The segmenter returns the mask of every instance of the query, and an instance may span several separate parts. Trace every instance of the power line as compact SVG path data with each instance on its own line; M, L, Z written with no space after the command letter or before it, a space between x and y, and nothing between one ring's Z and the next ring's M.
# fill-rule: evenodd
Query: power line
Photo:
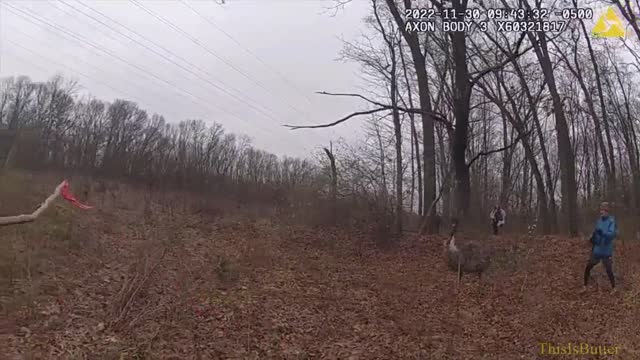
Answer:
M163 94L154 91L148 88L144 88L136 83L125 78L119 78L118 81L121 82L125 82L139 90L144 93L152 93L152 95L158 98L161 98L165 101L170 101L170 99ZM113 75L105 71L100 67L83 60L79 57L66 53L57 50L55 51L59 53L70 59L74 62L81 63L107 75L109 77L113 77ZM39 40L16 27L10 26L12 28L11 31L21 34L27 38L31 41L35 42L39 42ZM38 46L42 46L41 42Z
M292 82L288 79L280 72L261 59L259 56L243 45L236 39L232 35L227 32L221 27L214 23L210 18L206 17L197 11L193 6L189 4L187 0L181 0L183 4L189 8L193 12L223 34L246 52L253 57L264 66L279 76L282 80L288 84L293 88L301 95L311 104L312 102L309 97ZM214 0L213 1L218 5L224 4L224 0L222 0L222 4ZM331 132L334 137L337 136L335 132L332 128ZM221 6L224 10L226 8ZM321 1L323 0L316 0Z
M97 10L78 0L76 2L91 11L107 19L155 46L167 53L215 80L225 87L237 92L238 96L243 97L255 103L260 107L273 114L276 112L264 106L257 101L248 96L243 94L243 92L239 90L219 79L206 70L193 63L162 45L148 38L133 30L129 27ZM115 29L76 8L73 9L99 22L110 29L116 31ZM222 87L221 91L226 92L226 90ZM237 96L229 95L237 99ZM244 102L247 101L243 99L240 101ZM269 115L268 117L273 118ZM142 45L146 48L146 46Z
M7 40L9 43L45 60L46 61L67 69L69 71L99 83L106 87L107 87L119 94L123 94L134 100L138 101L140 103L144 103L141 99L134 95L130 94L112 86L105 82L92 77L65 65L39 54L34 51L23 46L18 43L11 40ZM21 61L41 70L43 72L48 74L49 70L33 62L25 57L20 56L12 53L12 56ZM11 53L11 51L6 51L9 49L3 48L5 55L7 52ZM308 151L307 147L303 146L304 149ZM179 118L179 117L174 114L175 118ZM161 113L157 115L163 116Z
M103 81L90 76L86 74L54 60L36 52L16 42L11 40L6 40L11 44L22 49L27 52L33 55L41 58L45 60L45 61L66 69L71 72L96 82L110 89L119 94L125 94L128 98L136 100L139 103L145 103L142 99L130 93L121 90ZM49 70L23 57L14 54L14 56L24 62L29 64L34 67L37 68L46 73L50 71ZM173 116L177 119L181 118L174 113ZM303 144L303 148L308 151L308 149Z
M34 63L26 58L13 54L14 57L18 59L22 62L26 63L40 70L44 73L48 73L51 71L48 69L44 68L44 67ZM3 54L12 53L7 47L3 47ZM3 76L6 76L13 77L13 75L7 74ZM0 79L0 80L4 80L5 79Z
M45 60L45 61L66 69L71 72L79 75L99 83L108 88L114 91L119 94L123 94L130 98L134 99L140 103L145 103L140 98L136 96L116 88L105 82L94 78L86 74L54 60L36 52L16 42L11 40L6 41L11 44L24 50L33 55L41 58ZM31 62L30 64L46 72L50 71ZM26 60L23 57L22 60Z
M71 35L75 40L89 45L94 48L127 64L148 74L155 79L157 79L172 86L168 81L162 79L142 68L134 64L132 64L118 56L106 50L100 48L100 46L95 45L73 32L53 24L45 20L40 19L32 14L29 14L19 9L9 5L10 8L17 10L22 13L26 13L27 16L20 14L8 9L11 12L36 25L40 25L28 18L30 17L39 21L57 30ZM239 117L223 108L221 108L224 112L249 125L253 128L257 128L269 135L275 137L279 137L270 129L265 128L258 123L252 125L245 119ZM190 99L195 105L202 106L211 110L208 106L203 105L191 99ZM189 92L176 87L177 89L190 94ZM304 145L301 146L306 149Z
M204 20L217 30L224 34L228 38L268 69L276 74L285 82L294 89L295 89L297 93L304 97L310 104L312 103L308 96L292 82L288 79L280 72L269 65L253 52L244 46L231 35L222 28L213 22L212 20L198 12L194 7L185 0L181 0L182 3L198 16Z
M130 2L168 26L181 34L216 58L218 59L234 70L242 75L250 81L269 93L271 91L265 87L258 81L254 79L228 61L217 54L204 45L197 39L192 36L174 24L170 21L163 17L150 10L136 0L130 0ZM306 116L302 111L294 107L285 101L283 101L284 104L293 110L297 112Z
M263 111L232 94L208 80L203 78L189 69L176 62L146 45L140 42L126 34L116 30L111 26L90 15L75 7L60 0L65 5L75 10L85 16L90 18L111 30L142 46L146 49L162 57L166 60L197 77L202 80L219 89L243 104L247 105L272 120L277 121L274 117L268 114ZM213 77L211 74L197 66L163 46L147 38L131 29L108 16L86 5L79 1L76 1L90 10L100 15L105 18L110 20L124 28L130 32L147 41L159 48L208 75ZM265 133L275 137L279 137L270 128L266 128L258 124L254 124ZM308 152L308 148L296 137L294 141ZM227 113L248 124L250 123L244 119L242 119L226 110L222 109ZM223 84L240 93L240 91L236 90L232 87L223 83ZM117 40L109 35L112 39Z
M188 91L182 89L168 81L161 78L141 67L126 60L121 57L90 42L73 32L44 20L40 19L37 17L11 5L7 4L11 8L7 10L34 24L39 25L29 18L35 19L46 25L64 33L65 33L81 43L86 44L97 50L117 59L122 62L146 74L156 80L162 82L179 91L187 94L196 99L200 99ZM240 118L236 115L223 108L219 108L224 112L240 120L249 123L244 119ZM212 110L212 109L191 99L190 100L195 104ZM18 10L22 14L16 13L10 9Z
M183 70L191 74L200 80L205 82L216 89L230 96L239 102L247 105L261 114L270 119L277 121L274 117L256 106L237 96L231 93L224 88L213 82L203 77L173 60L165 55L161 53L123 32L116 29L97 18L67 3L63 0L57 0L61 3L69 7L83 15L97 22L111 30L123 36L150 51ZM109 19L133 33L165 51L188 64L197 68L201 71L206 73L206 71L200 69L196 66L185 60L162 46L157 44L105 15L83 4L81 4L98 13L104 17ZM231 86L224 84L225 85L233 89ZM249 100L256 101L249 98Z
M160 78L156 75L141 67L128 61L108 50L89 41L85 38L72 31L34 15L10 4L7 4L7 10L13 14L37 26L42 27L45 25L50 28L57 30L54 34L74 41L101 54L105 54L118 60L135 69L156 81L170 86L174 90L197 106L201 106L210 110L211 108L196 101L199 98L188 91L184 90L168 81ZM247 120L238 116L223 108L219 109L237 119L246 123L252 127L257 128L269 136L279 137L269 129L265 128L259 123L250 124ZM291 138L284 141L293 141L299 144L298 138L293 139ZM305 145L301 144L301 148L308 149ZM183 95L188 94L190 97Z
M34 19L46 25L64 33L80 42L88 45L97 50L117 59L157 80L177 89L182 92L192 97L197 99L197 97L189 92L181 89L174 84L158 77L154 74L135 64L133 64L119 56L112 53L88 41L84 38L75 33L57 25L51 23L11 5L7 4L11 8L7 9L15 15L19 16L28 21L36 25L40 25L31 20ZM20 13L13 12L11 9L19 11Z

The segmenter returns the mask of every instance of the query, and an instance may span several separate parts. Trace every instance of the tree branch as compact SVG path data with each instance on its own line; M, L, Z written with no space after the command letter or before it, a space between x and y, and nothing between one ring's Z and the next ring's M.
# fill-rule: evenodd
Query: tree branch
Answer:
M493 71L497 70L503 67L517 58L521 56L533 48L533 46L530 46L519 53L519 49L522 44L525 37L527 33L523 31L516 45L516 48L513 54L509 56L497 65L487 68L479 72L479 74L473 78L472 78L470 82L472 87L483 77L489 73Z
M504 151L509 149L516 145L520 140L529 135L532 131L531 129L530 131L529 131L518 136L514 141L514 142L508 145L501 148L488 151L479 152L479 153L474 156L474 157L467 165L468 168L472 166L474 162L480 158L482 156L487 156L496 153Z
M368 98L363 95L359 94L345 93L332 93L324 91L316 92L316 93L321 95L338 96L357 97L362 99L372 104L383 107L387 105L378 102L374 100Z
M335 126L356 116L372 114L382 111L395 109L390 105L381 103L377 101L368 98L360 94L342 93L331 93L324 91L316 93L323 95L336 96L357 97L377 106L378 108L366 111L355 112L347 116L329 124L300 126L296 125L283 125L292 130L308 128L323 128ZM407 108L396 106L395 108L402 112L416 114L426 114L432 116L433 119L445 125L449 130L453 130L454 126L450 122L446 120L446 117L442 114L434 112L430 112L415 108Z
M373 114L382 111L389 110L386 108L378 108L372 110L355 112L334 122L326 124L316 125L306 125L308 126L300 125L301 126L293 125L283 125L286 127L292 129L290 130L304 129L325 128L335 126L352 118L357 116Z
M14 216L0 217L0 226L5 226L25 223L34 221L38 218L43 211L47 209L54 200L60 195L62 187L63 187L65 183L64 181L56 187L54 191L33 213L29 214L18 215Z

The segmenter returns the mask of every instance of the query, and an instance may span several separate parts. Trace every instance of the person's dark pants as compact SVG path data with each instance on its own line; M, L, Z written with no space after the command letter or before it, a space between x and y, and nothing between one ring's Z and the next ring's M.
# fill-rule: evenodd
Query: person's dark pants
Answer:
M498 222L496 221L492 221L492 225L493 233L494 235L498 235L498 228L499 230Z
M611 256L605 257L597 256L592 254L589 260L585 270L584 277L584 285L587 286L590 275L591 270L601 261L602 261L606 269L607 274L613 288L615 288L615 280L612 268L612 261Z

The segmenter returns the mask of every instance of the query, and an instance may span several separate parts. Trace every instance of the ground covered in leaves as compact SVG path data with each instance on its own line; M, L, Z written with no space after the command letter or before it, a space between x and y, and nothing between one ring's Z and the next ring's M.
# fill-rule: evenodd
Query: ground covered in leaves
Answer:
M493 265L480 284L475 277L465 278L458 289L455 275L447 270L442 254L442 238L417 239L411 236L383 249L373 244L368 235L282 224L268 210L257 214L227 203L185 200L185 194L148 194L130 189L120 190L117 197L89 197L98 208L85 212L60 203L37 223L0 229L0 357L10 359L104 359L327 358L339 359L402 358L431 359L532 359L540 357L540 342L620 346L620 359L640 359L640 244L631 240L619 242L614 266L620 278L620 292L611 294L601 265L594 269L594 283L588 293L579 295L582 273L589 249L584 240L555 237L504 236L488 240L496 250ZM8 188L26 186L37 188L21 211L29 211L56 185L53 178L46 182L30 180L0 187L2 199L10 199ZM12 213L4 201L0 216ZM13 210L25 201L9 200Z

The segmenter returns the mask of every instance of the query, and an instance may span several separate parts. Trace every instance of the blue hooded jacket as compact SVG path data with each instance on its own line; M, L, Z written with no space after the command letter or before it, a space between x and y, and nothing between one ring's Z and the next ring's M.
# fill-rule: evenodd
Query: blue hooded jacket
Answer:
M618 232L614 216L609 215L605 217L601 217L597 220L595 230L591 238L593 246L592 252L595 257L607 257L612 256L613 250L613 241L616 237Z

